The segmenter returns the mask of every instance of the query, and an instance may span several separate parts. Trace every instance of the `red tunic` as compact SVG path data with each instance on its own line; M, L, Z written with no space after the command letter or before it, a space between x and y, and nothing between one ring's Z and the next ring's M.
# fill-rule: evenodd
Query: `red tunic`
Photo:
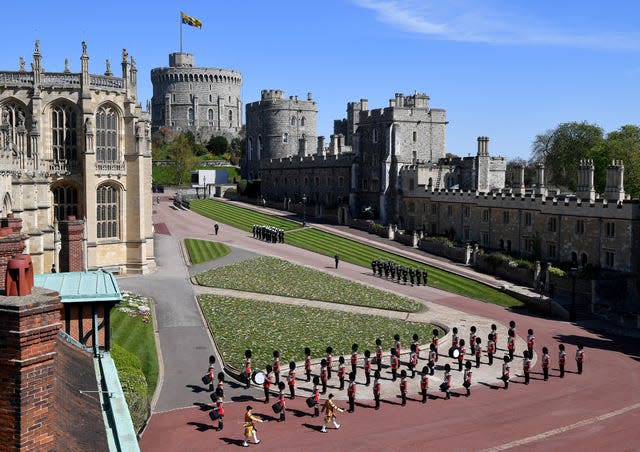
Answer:
M305 363L304 364L305 370L310 370L311 368L311 359L308 355L305 359Z
M356 386L355 382L350 382L348 389L348 396L351 397L355 397L356 391Z
M407 383L405 379L402 379L400 383L400 389L401 393L406 393L407 391Z
M373 386L373 391L374 395L380 395L381 388L381 384L379 382L375 382Z
M459 350L460 354L459 352L458 360L459 362L463 362L464 361L465 351L464 347L460 347Z
M428 387L428 377L426 374L422 376L420 384L421 390L426 390Z
M269 389L272 383L273 374L271 372L267 374L263 383L263 388L267 390Z
M345 365L343 364L339 364L338 370L337 372L338 378L343 378L345 375Z
M216 403L216 409L219 415L222 417L224 416L224 411L223 402L220 402L220 401Z
M399 366L399 359L398 357L394 355L395 356L391 356L391 368L393 369L397 369Z
M296 383L295 372L294 370L290 370L287 377L289 386L295 386Z
M369 372L371 368L371 366L370 359L366 357L364 359L364 368L365 372Z
M273 372L275 373L279 373L280 371L280 359L278 358L274 358L273 365Z

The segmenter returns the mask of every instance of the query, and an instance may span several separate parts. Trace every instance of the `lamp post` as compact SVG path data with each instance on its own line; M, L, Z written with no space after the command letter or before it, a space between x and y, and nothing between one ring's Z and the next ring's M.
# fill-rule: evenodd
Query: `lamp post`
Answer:
M568 273L572 280L572 292L571 296L570 315L570 321L575 323L577 314L576 311L576 288L575 290L576 282L577 268L570 268Z
M203 176L204 190L204 199L207 199L207 191L206 176Z
M302 227L306 226L306 205L307 199L306 194L303 194L303 199L302 197L303 205L303 222Z

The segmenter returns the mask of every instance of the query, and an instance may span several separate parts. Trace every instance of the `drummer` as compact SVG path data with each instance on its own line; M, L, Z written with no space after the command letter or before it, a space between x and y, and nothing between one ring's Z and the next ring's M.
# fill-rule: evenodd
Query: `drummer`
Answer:
M306 381L309 382L311 381L311 351L309 347L305 347L305 359L304 364L306 377Z
M280 380L280 354L278 350L274 350L273 353L273 369L275 380L275 385L279 384Z
M266 375L264 375L264 380L262 383L265 396L264 404L269 403L270 395L270 388L273 381L273 370L271 365L266 365ZM255 382L259 385L259 380ZM258 380L258 378L255 379Z

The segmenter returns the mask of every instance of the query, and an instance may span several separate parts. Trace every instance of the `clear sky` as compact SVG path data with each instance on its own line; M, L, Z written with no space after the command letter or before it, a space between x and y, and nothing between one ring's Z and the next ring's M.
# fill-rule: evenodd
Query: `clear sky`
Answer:
M65 57L69 58L72 72L79 71L80 43L87 40L91 73L102 73L109 58L117 76L123 46L138 61L139 96L144 106L151 95L150 68L168 65L168 53L179 50L179 10L203 21L203 29L183 26L183 51L193 53L199 66L230 68L243 72L243 103L259 100L261 89L283 89L285 94L303 97L310 91L318 104L318 135L330 136L334 119L344 118L347 102L367 98L371 109L387 106L394 93L427 92L432 107L448 110L447 151L463 156L476 152L476 136L489 135L491 155L529 158L534 136L567 121L589 121L611 131L625 124L640 124L640 2L633 0L592 1L524 0L312 0L182 1L112 0L105 2L35 0L3 3L3 37L0 70L17 70L19 56L25 56L28 69L35 39L40 39L45 70L63 71Z

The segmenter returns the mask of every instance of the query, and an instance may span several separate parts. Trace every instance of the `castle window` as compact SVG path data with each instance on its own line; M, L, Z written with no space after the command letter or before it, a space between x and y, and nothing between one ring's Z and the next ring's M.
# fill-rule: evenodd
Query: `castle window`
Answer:
M300 126L304 127L305 125L305 117L303 116L300 121Z
M503 224L508 224L510 218L509 211L503 211Z
M525 252L529 253L533 253L533 249L534 241L532 238L525 238L524 242L524 246Z
M14 147L14 149L17 149L17 130L20 128L27 128L25 112L22 106L14 102L13 102L3 105L5 106L0 106L0 126L9 126L8 136L4 137L0 134L4 141L0 141L0 146L5 144L4 140L8 140ZM27 139L27 145L29 140Z
M116 113L113 108L108 106L99 108L96 114L96 160L102 162L118 160L117 147L117 118Z
M96 204L97 216L96 226L97 230L97 238L117 238L119 231L119 193L117 189L110 185L100 185L97 190L97 200Z
M211 125L213 124L214 114L213 109L208 109L208 114L207 112L208 118L209 122L210 120Z
M291 117L291 121L290 122L291 126L295 126L296 124L296 119L295 117Z
M213 102L213 98L211 94L209 94L209 102L211 103ZM211 86L210 84L210 88L211 90Z
M233 120L233 112L234 111L230 110L228 112L228 119L230 123L230 127Z
M373 143L378 143L378 129L376 128L374 128L372 132L372 139Z
M464 206L463 210L463 214L465 218L469 218L470 214L470 206Z
M470 228L467 226L466 225L463 229L463 240L465 241L469 241L470 239Z
M375 192L379 191L379 180L375 179L373 179L371 183L371 189L374 193Z
M409 181L409 190L412 191L415 189L415 183L413 178L410 178Z
M368 181L367 179L363 179L362 183L363 185L363 191L367 191L368 189Z
M484 209L482 212L482 222L486 222L485 223L489 222L489 216L490 218L489 209Z
M613 268L615 263L615 255L613 251L605 251L605 266L609 268Z
M605 225L606 237L610 238L614 238L615 236L615 223L611 222L607 222Z
M51 117L52 147L52 153L54 161L71 160L76 160L77 156L77 119L76 114L72 106L68 105L60 105L53 107Z
M66 220L69 215L78 215L78 194L77 189L69 185L61 185L51 190L54 198L54 218L58 221Z
M193 108L189 108L188 111L188 121L190 126L193 126L195 121L194 116L194 110Z
M555 259L556 255L556 244L554 243L548 243L547 246L547 255L550 259L551 258Z
M447 208L447 213L448 217L452 217L453 215L453 207L450 205L448 205Z
M483 246L489 246L489 233L487 232L481 232L481 242Z
M524 215L524 220L525 226L531 226L532 222L532 217L531 212L525 212Z
M252 155L253 151L253 140L250 136L247 142L248 160L251 160Z
M231 103L232 102L231 97L230 95L228 98L228 102Z
M548 231L551 232L556 232L557 228L557 219L554 217L552 217L548 219Z
M415 131L413 131L413 142L416 142L417 140L417 132Z
M437 213L437 204L433 203L432 205L431 203L431 213L432 215L436 215Z
M284 134L283 132L282 141L283 143L287 143L288 141L289 134L286 131Z
M583 235L584 233L584 220L577 220L576 222L575 229L575 233L578 235ZM577 261L577 256L576 259Z

